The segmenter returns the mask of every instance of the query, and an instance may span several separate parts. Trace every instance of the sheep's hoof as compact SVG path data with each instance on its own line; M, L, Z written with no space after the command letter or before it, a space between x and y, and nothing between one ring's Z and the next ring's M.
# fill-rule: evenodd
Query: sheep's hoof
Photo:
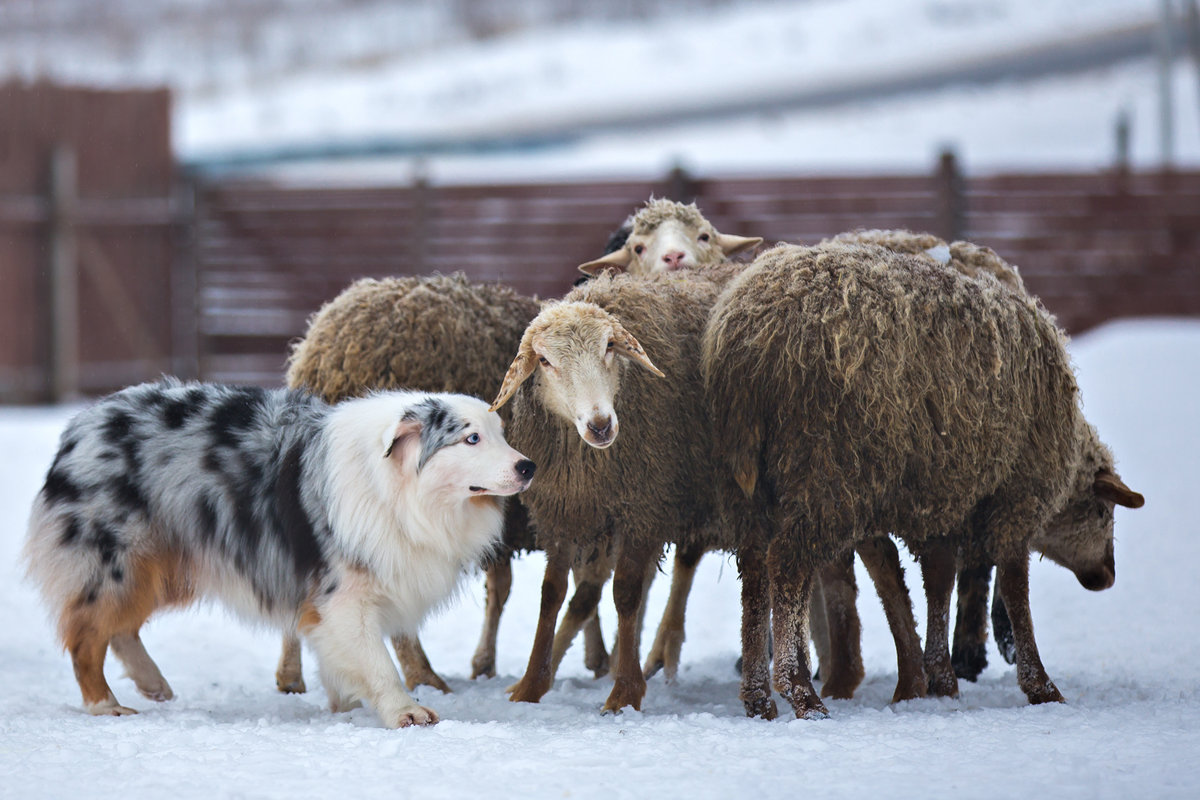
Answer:
M640 710L640 705L645 693L646 686L639 673L639 680L627 679L615 679L613 688L603 708L604 713L619 713L623 708L631 707L635 710Z
M820 696L838 699L851 699L864 676L863 674L843 673L836 674L823 684Z
M413 691L419 686L428 686L446 694L452 693L451 688L442 678L432 671L428 671L415 674L407 683L407 687L409 691Z
M517 683L507 689L510 695L510 701L515 702L521 702L538 703L542 697L550 689L549 685L543 685L539 682L528 680L523 678Z
M496 674L495 661L494 654L483 654L477 653L472 660L471 667L472 665L471 679L474 680L480 678L494 678Z
M923 672L911 677L901 676L899 679L891 701L893 703L925 697L927 693L927 681Z
M981 643L957 648L952 652L951 663L956 676L974 683L987 665L986 647Z
M743 684L739 693L748 717L757 717L767 720L774 720L778 715L778 710L768 684Z
M1025 692L1031 704L1042 704L1055 702L1060 703L1066 703L1065 699L1055 686L1052 681L1048 680L1043 684L1033 688L1025 689Z
M810 687L795 687L790 691L780 691L788 699L798 719L826 719L830 716L828 710L815 691Z

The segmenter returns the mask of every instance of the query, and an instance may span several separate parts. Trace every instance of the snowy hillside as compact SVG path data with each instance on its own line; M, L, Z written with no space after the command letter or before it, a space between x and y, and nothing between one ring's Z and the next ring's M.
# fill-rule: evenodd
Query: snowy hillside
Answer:
M42 75L105 84L166 82L177 88L176 139L180 155L193 160L286 147L527 134L582 124L632 126L503 156L436 158L422 163L435 179L460 180L659 173L679 160L698 172L927 169L941 146L956 145L969 169L1092 168L1112 163L1116 116L1131 118L1133 163L1150 167L1158 161L1156 75L1148 58L1045 79L951 86L891 98L806 110L773 110L771 98L969 65L993 56L1052 50L1060 43L1153 23L1158 0L822 0L726 3L697 0L633 0L604 4L571 3L557 16L548 0L506 0L500 4L307 0L259 0L240 6L227 0L172 0L155 4L145 18L112 12L118 36L103 37L80 23L94 6L74 0L54 0L48 8L69 9L37 26L35 14L0 37L0 72L27 77ZM1195 65L1181 57L1175 71L1177 158L1181 164L1200 165L1200 114ZM638 116L725 106L759 98L765 110L731 121L704 121L637 129ZM323 179L406 179L414 164L404 158L360 168L343 164L319 172ZM190 8L192 27L174 20ZM193 21L201 7L209 9L204 25Z
M440 711L444 722L427 730L385 731L367 710L332 716L318 687L303 696L279 696L272 687L278 640L271 632L251 630L210 608L166 615L148 625L143 638L179 697L161 706L142 699L111 662L108 676L119 699L143 712L130 718L91 718L83 714L68 658L54 646L51 626L16 565L25 519L69 409L0 410L0 603L6 619L0 659L7 690L0 704L0 795L15 797L492 797L791 797L811 792L823 797L954 798L1195 798L1200 787L1200 584L1193 578L1200 553L1191 500L1200 466L1200 429L1194 406L1200 387L1200 322L1153 320L1114 323L1078 339L1072 346L1088 414L1117 454L1123 477L1148 498L1143 510L1117 512L1117 585L1102 594L1088 593L1062 568L1035 561L1031 578L1034 616L1043 659L1070 704L1050 707L1027 706L1013 672L994 652L979 684L963 684L961 698L888 705L896 674L894 652L878 602L868 588L860 598L867 679L854 701L832 701L827 722L744 719L732 667L738 648L738 587L733 564L712 555L702 562L689 610L689 635L678 685L651 680L644 711L603 718L598 713L609 687L588 677L575 650L567 655L559 681L540 705L511 705L503 692L524 668L537 611L541 561L536 555L517 561L513 594L500 630L498 678L474 684L465 678L481 620L481 586L472 579L461 602L428 624L424 636L431 658L455 689L451 696L422 689L420 699ZM651 620L661 611L668 581L660 577L651 596ZM602 608L607 633L615 624L607 598ZM308 654L307 684L320 686Z

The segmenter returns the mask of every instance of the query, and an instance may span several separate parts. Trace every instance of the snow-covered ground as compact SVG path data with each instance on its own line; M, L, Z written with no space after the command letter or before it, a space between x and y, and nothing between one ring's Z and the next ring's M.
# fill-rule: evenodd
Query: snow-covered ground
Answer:
M272 686L278 639L269 631L251 630L212 607L168 614L151 622L143 636L179 698L162 706L142 699L113 662L108 673L119 699L143 712L129 718L91 718L83 713L68 659L54 644L51 626L17 564L25 519L70 409L4 409L0 414L0 599L6 634L0 642L0 666L8 688L0 704L0 793L9 797L522 797L828 797L1195 798L1200 793L1200 584L1194 577L1200 553L1191 504L1200 470L1200 426L1195 411L1200 385L1200 321L1141 320L1115 323L1076 339L1072 347L1089 417L1116 451L1123 478L1148 498L1143 510L1117 512L1116 587L1100 594L1087 593L1064 569L1035 561L1031 578L1034 615L1043 659L1069 703L1050 707L1027 706L1013 672L992 650L980 683L962 683L960 698L888 704L896 675L893 647L877 600L860 572L866 682L852 701L832 701L826 722L744 719L732 666L738 650L738 583L732 563L712 555L702 563L689 611L689 635L678 685L652 679L643 711L603 718L598 712L609 689L607 680L592 681L573 649L554 688L539 705L512 705L503 691L523 670L537 612L541 560L533 555L517 562L513 594L500 630L498 679L473 683L466 678L481 619L481 580L469 580L461 602L427 624L424 637L430 657L455 690L450 696L423 689L419 699L438 710L444 721L431 729L385 730L366 709L336 716L327 712L311 653L306 664L309 695L279 696ZM660 577L651 595L650 620L661 610L668 581ZM610 635L615 621L606 598L603 622ZM914 598L919 620L925 608L918 592ZM920 582L910 566L910 588Z

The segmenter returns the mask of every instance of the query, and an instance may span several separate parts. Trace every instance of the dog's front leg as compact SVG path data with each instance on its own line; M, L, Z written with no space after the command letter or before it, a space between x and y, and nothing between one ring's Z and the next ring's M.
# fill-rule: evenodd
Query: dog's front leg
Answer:
M350 709L354 700L362 699L373 709L387 727L398 728L414 725L431 725L440 719L435 712L418 704L405 690L399 674L386 648L378 611L366 600L349 596L340 589L320 610L320 621L307 630L307 635L318 656L320 674L334 711Z

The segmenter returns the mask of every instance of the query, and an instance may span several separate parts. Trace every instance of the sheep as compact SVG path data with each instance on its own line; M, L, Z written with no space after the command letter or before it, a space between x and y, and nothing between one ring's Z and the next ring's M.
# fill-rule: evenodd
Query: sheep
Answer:
M291 388L306 387L330 404L378 390L406 387L484 396L490 394L497 376L502 375L526 325L540 310L540 301L501 285L476 283L457 275L358 280L313 316L305 336L291 350L286 381ZM503 548L485 563L487 595L484 627L472 663L471 678L495 676L496 637L501 613L511 587L511 553L537 547L523 505L509 501L506 510ZM410 690L421 683L448 693L449 685L433 670L417 638L396 637L393 641ZM304 691L298 638L286 635L276 678L281 691ZM607 655L596 620L588 621L585 663L600 675L606 668ZM599 591L607 577L579 574L576 583L583 591Z
M641 209L628 217L622 225L611 234L601 258L580 265L579 269L589 278L607 272L644 276L664 272L702 268L705 280L723 283L744 268L744 264L728 260L735 255L751 251L762 243L761 237L746 237L719 233L695 205L651 197ZM662 669L668 683L675 681L684 634L684 616L688 594L703 550L694 547L677 549L670 592L663 616L642 671L647 680Z
M871 229L846 232L822 241L819 246L833 243L874 244L896 252L931 258L970 277L985 280L990 276L1020 295L1029 295L1016 266L1008 263L989 248L964 241L948 242L932 234L898 230ZM961 554L969 560L961 564L958 575L958 602L951 661L956 676L974 680L986 665L987 618L986 605L992 565L974 552ZM1011 639L1011 629L998 592L993 601L992 615L998 648L1007 661L1012 664L1015 656ZM853 597L853 585L830 586L836 576L826 576L824 596L836 598ZM849 611L844 611L841 618L854 623ZM842 576L852 578L852 571Z
M841 234L823 243L834 242L876 244L897 252L927 256L951 266L966 275L982 280L990 276L1020 295L1030 297L1016 266L1008 263L989 248L962 241L948 243L933 235L899 230L868 230ZM987 599L993 565L975 549L960 554L963 559L957 575L958 597L951 658L951 665L957 677L974 681L986 665ZM1015 662L1015 642L1001 595L997 592L993 600L991 616L998 649L1009 664ZM1098 452L1102 446L1091 432L1085 448Z
M745 609L743 700L750 715L774 716L765 648L766 613L773 610L776 687L800 718L828 715L811 684L806 645L809 593L815 574L857 543L891 530L917 552L930 602L930 619L948 609L957 546L978 547L999 566L999 588L1011 616L1017 648L1019 685L1032 703L1063 700L1041 663L1032 631L1028 594L1028 552L1036 542L1046 555L1071 569L1088 589L1112 585L1112 506L1139 507L1143 498L1119 481L1108 449L1089 447L1095 435L1083 418L1063 335L1037 302L993 281L974 280L938 262L873 246L833 243L813 248L781 245L766 252L721 292L703 336L703 371L717 451L723 460L722 507L740 542L743 582L772 587L773 609L759 591L757 607ZM933 664L932 686L942 684L949 653ZM1075 524L1089 515L1105 520L1103 526Z
M731 547L718 526L712 498L707 412L700 390L699 338L720 285L695 271L683 278L674 273L643 277L602 275L574 289L559 302L548 304L526 329L492 408L513 404L507 439L539 462L538 493L523 498L547 557L540 616L525 675L510 689L512 701L537 702L553 684L552 645L555 618L565 595L567 569L576 553L597 554L611 549L615 568L613 592L618 618L612 690L603 708L607 713L640 706L647 685L638 659L639 612L646 578L667 542L710 549Z
M591 276L607 270L642 276L660 272L716 267L726 264L733 255L753 250L763 242L762 237L746 237L719 233L692 203L687 205L674 201L651 197L643 208L629 218L610 238L606 253L600 258L580 265L579 270ZM718 273L709 270L709 279L717 278Z

